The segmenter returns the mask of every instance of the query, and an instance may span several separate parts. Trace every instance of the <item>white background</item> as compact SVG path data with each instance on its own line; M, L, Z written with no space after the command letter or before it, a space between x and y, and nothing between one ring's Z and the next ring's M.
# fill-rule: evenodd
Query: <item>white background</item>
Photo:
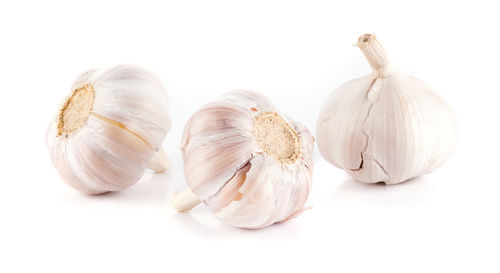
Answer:
M255 1L157 1L2 1L0 5L0 115L1 121L0 272L259 272L273 270L277 272L498 272L500 268L500 181L498 173L499 100L500 21L495 1L411 1ZM366 185L353 181L342 171L326 163L316 149L313 191L309 199L313 208L294 220L257 231L236 229L219 223L205 206L196 207L190 214L176 214L168 205L168 197L185 186L179 147L181 133L186 120L199 106L232 89L252 89L264 93L285 113L314 130L319 107L327 96L343 82L369 73L370 69L360 50L351 46L363 33L375 33L397 68L432 85L455 111L461 127L460 140L456 153L446 164L431 174L396 186ZM134 62L148 68L163 81L169 93L173 126L163 145L174 161L174 167L164 175L148 174L136 185L120 192L96 196L84 196L65 185L51 164L44 142L45 129L77 75L88 69Z

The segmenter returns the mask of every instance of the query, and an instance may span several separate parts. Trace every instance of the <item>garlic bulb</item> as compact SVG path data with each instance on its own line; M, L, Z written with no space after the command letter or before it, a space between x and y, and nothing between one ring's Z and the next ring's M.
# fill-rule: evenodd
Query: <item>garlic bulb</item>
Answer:
M250 91L233 91L202 107L190 118L184 130L181 149L183 153L185 177L190 188L175 195L170 201L176 210L185 212L203 201L214 212L216 217L223 222L234 226L253 229L260 228L295 217L302 211L310 191L312 175L312 166L313 138L307 128L281 115L268 99L258 93Z
M79 76L73 85L71 94L65 101L54 120L48 128L46 138L52 161L64 181L74 188L84 193L93 194L119 190L132 185L140 179L147 167L161 173L169 167L169 160L160 146L170 127L169 108L165 89L158 79L149 72L133 65L121 65L110 69L92 70Z
M340 86L324 103L317 122L317 138L319 150L325 159L334 165L345 170L357 180L367 183L385 182L387 184L396 184L432 171L446 161L454 150L457 137L457 127L455 119L450 109L433 91L431 87L419 80L399 73L390 65L386 53L374 35L367 34L360 37L356 45L361 49L373 69L373 74L352 80Z

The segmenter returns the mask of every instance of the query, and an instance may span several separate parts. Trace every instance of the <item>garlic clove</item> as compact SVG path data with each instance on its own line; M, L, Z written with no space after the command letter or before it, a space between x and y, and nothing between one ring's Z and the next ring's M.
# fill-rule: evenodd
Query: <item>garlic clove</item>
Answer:
M138 181L147 166L159 172L166 170L170 161L161 148L161 143L170 127L170 121L168 113L168 102L164 89L154 75L138 67L131 65L122 65L111 69L93 70L82 74L74 83L72 93L64 103L59 113L49 127L46 135L47 143L54 164L64 181L74 188L84 193L93 194L119 190L132 185Z
M318 140L318 148L322 151L329 151L321 153L325 159L337 167L345 169L357 169L361 164L362 159L360 155L367 141L366 135L362 134L364 119L371 105L367 100L359 99L365 96L366 91L374 82L371 77L364 77L347 82L339 89L344 90L349 90L349 92L335 92L327 98L325 105L322 109L316 127L317 128L316 137ZM331 139L335 141L328 141Z
M277 222L285 221L302 210L307 199L312 181L312 164L313 138L305 127L292 121L279 113L277 109L261 94L249 91L233 91L202 107L192 116L185 127L182 144L186 180L190 188L183 191L173 197L170 202L177 211L185 212L201 202L209 206L217 218L230 225L246 228L262 228Z
M419 80L400 73L391 66L386 53L374 35L367 34L360 37L357 44L365 55L374 72L370 75L350 81L342 85L327 99L319 115L317 127L318 148L325 159L334 165L345 170L357 180L368 183L384 182L388 184L396 184L432 171L446 161L455 149L457 135L457 125L452 112L446 104L436 95L431 87Z

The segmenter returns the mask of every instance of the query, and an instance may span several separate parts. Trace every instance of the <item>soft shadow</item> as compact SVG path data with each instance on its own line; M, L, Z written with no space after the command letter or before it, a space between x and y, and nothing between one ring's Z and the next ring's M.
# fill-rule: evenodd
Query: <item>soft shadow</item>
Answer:
M368 184L357 181L351 178L345 181L335 190L331 199L330 204L343 205L347 205L357 207L387 207L391 208L412 207L419 206L427 203L433 190L432 182L424 177L419 177L394 185L387 185L383 183Z
M144 176L134 185L122 190L114 192L109 192L97 195L89 195L78 193L71 196L71 202L76 202L76 203L93 201L102 202L121 202L129 204L145 203L150 204L162 205L165 201L167 196L173 188L172 183L172 176L169 172L158 174L150 172L146 172ZM69 198L65 201L70 201Z
M230 226L219 221L208 208L198 208L198 207L189 213L177 213L172 211L171 223L169 224L180 226L181 229L193 235L205 238L209 237L214 239L231 240L241 238L253 238L258 236L259 240L268 240L272 241L283 240L289 240L293 238L297 238L302 232L299 223L293 219L285 222L274 224L266 228L253 230L234 227ZM200 206L204 206L202 203Z

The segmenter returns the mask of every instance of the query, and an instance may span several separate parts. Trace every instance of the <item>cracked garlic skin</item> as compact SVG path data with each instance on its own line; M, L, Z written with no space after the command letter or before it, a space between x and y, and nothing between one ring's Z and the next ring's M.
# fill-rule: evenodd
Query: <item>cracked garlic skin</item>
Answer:
M312 163L313 138L308 129L282 115L269 100L259 93L251 91L233 91L200 108L189 120L184 131L181 149L183 153L185 175L189 188L171 198L171 202L176 210L185 212L201 202L205 203L215 214L218 219L227 224L238 227L252 229L261 228L293 218L302 212L311 187L313 162Z
M445 162L455 149L457 134L457 127L455 119L450 109L434 92L432 88L422 81L397 72L389 63L386 53L374 35L367 34L360 37L356 45L361 49L373 69L373 74L352 80L342 85L328 97L320 112L316 128L316 135L319 151L328 162L346 171L357 180L366 183L384 182L388 184L396 184L432 171Z
M57 115L47 130L46 141L54 165L65 182L75 189L88 194L96 194L123 189L136 183L142 176L147 167L161 173L169 167L169 160L160 145L170 128L169 108L166 92L160 81L148 71L133 65L121 65L110 69L92 70L81 74L74 83L70 95L63 103Z

